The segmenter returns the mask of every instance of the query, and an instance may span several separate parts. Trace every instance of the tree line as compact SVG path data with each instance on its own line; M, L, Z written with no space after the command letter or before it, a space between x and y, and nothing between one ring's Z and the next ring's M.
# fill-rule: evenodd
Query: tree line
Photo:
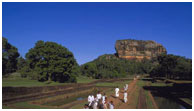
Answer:
M191 79L192 71L192 59L187 59L183 57L172 55L161 55L156 58L150 60L144 59L142 61L121 59L112 54L107 54L100 56L96 59L92 61L79 66L72 52L65 47L59 44L52 42L37 41L34 47L32 48L26 53L25 58L22 58L18 52L17 48L11 45L6 38L3 37L2 40L3 44L2 57L3 66L2 68L3 76L8 75L8 74L17 71L21 73L21 77L25 78L34 79L40 81L44 81L67 82L76 82L79 75L81 75L97 79L119 78L126 77L133 74L149 74L153 77L165 77L173 79Z
M129 60L118 58L114 55L108 54L106 54L99 57L93 61L90 62L82 65L80 66L81 70L81 74L85 76L91 77L96 79L109 78L120 78L125 77L129 75L136 74L147 74L151 71L153 67L152 66L152 61L145 59L140 62L140 61L133 60Z
M192 80L192 60L190 59L188 59L184 57L174 55L170 54L169 55L163 54L161 56L160 54L157 58L158 63L153 69L150 73L150 76L153 77L164 77L170 79L175 79L188 80Z
M54 42L47 42L41 41L41 40L36 42L35 46L28 51L25 56L25 59L21 57L19 57L19 54L17 48L11 45L6 38L3 37L3 58L2 56L3 62L3 75L6 75L13 72L17 71L21 73L21 77L26 78L32 79L40 81L45 81L72 82L76 82L76 76L78 71L77 70L79 67L74 57L73 53L63 46Z
M8 73L15 72L17 69L17 58L21 55L18 53L18 49L14 46L13 47L10 43L9 44L7 39L3 37L2 40L2 74L4 75Z

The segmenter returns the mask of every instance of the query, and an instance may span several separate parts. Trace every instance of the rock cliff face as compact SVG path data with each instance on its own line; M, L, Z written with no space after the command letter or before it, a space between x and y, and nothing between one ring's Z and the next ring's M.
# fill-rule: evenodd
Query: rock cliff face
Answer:
M129 59L135 59L142 60L144 58L151 59L153 57L159 56L158 55L163 53L167 53L166 49L160 44L153 41L134 40L129 39L127 40L117 40L115 46L116 51L116 55L120 58Z

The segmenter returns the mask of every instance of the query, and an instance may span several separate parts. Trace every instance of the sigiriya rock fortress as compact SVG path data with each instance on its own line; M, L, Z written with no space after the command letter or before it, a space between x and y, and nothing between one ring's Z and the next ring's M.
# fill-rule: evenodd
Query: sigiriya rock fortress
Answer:
M167 52L165 48L166 47L164 47L160 44L153 41L148 40L150 41L136 40L129 39L125 40L117 40L115 46L116 51L116 55L120 58L127 59L129 60L134 59L141 60L145 58L147 59L151 59L152 57L156 57L161 54L164 53L166 54Z

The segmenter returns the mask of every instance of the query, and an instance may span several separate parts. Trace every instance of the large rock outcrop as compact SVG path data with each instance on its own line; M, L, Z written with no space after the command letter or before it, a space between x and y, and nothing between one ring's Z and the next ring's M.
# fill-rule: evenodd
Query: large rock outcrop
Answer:
M150 59L153 57L159 56L158 55L163 53L167 53L166 49L160 44L153 41L149 41L137 40L127 39L129 40L117 40L115 46L116 52L118 53L116 53L119 58L130 59L136 59L141 60L145 58Z

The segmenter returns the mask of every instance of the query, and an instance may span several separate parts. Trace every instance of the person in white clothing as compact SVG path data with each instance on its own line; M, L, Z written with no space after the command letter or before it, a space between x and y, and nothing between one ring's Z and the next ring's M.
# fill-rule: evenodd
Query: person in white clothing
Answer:
M88 106L90 106L92 102L92 96L90 94L88 97Z
M115 88L115 97L119 97L119 88Z
M128 89L128 84L126 84L126 88Z
M94 101L94 97L95 96L91 95L91 100Z
M94 109L98 109L97 106L98 106L98 102L96 101L94 101L93 108Z
M96 96L94 98L93 105L93 109L97 109L98 104L98 100Z
M124 94L124 101L126 104L127 100L127 91L125 91Z
M128 89L128 85L127 83L124 87L124 91L127 91Z
M107 97L105 93L104 94L102 97L102 102L104 105L105 101L106 96Z
M102 95L101 95L99 90L97 94L97 98L98 100L96 101L100 100L102 97Z

